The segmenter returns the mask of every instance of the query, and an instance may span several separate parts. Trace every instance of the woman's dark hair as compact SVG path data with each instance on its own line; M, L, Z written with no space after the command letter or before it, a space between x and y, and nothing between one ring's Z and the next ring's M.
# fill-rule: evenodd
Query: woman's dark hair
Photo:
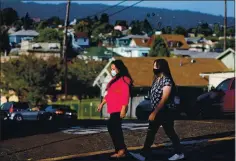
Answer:
M113 64L119 71L116 76L108 85L107 89L114 83L121 78L123 78L123 79L126 83L130 85L130 87L133 86L133 79L131 77L129 72L127 68L124 64L122 60L115 60L111 62L111 66ZM130 80L130 84L127 82L126 82L124 78L125 76L129 78Z
M165 76L171 79L172 82L175 87L175 83L171 74L168 62L164 59L157 59L154 61L154 65L156 62L156 66L159 70L160 68L160 70L163 74Z

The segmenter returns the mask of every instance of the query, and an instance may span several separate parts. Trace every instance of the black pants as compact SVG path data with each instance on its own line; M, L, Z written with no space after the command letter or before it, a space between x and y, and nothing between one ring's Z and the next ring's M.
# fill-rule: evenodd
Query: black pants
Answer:
M150 121L146 138L143 149L142 148L144 155L149 155L150 153L151 147L155 139L155 136L161 124L165 132L172 142L172 143L174 147L175 153L180 154L182 153L182 146L181 146L179 138L176 133L174 129L174 119L172 113L168 111L160 111L156 116L154 121Z
M110 119L108 121L107 128L108 126L108 131L110 135L113 142L114 148L115 146L115 151L118 152L118 151L123 149L126 150L126 146L124 142L124 138L122 128L122 119L120 117L120 113L118 112L116 113L114 113L110 114Z

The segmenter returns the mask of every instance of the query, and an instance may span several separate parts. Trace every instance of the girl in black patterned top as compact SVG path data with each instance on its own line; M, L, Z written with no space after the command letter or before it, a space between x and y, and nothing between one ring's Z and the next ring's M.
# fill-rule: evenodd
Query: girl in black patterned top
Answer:
M153 110L149 117L149 125L147 134L143 149L141 153L139 154L133 154L133 156L140 160L146 160L149 155L151 149L150 149L155 139L155 136L158 130L161 125L172 142L175 150L175 154L173 156L168 159L171 160L177 160L182 159L184 158L184 154L182 153L182 149L179 138L176 133L174 129L174 120L173 116L171 112L168 108L174 101L175 91L175 84L171 75L168 63L165 59L158 59L154 61L153 69L154 77L153 83L151 89L151 95L150 97Z

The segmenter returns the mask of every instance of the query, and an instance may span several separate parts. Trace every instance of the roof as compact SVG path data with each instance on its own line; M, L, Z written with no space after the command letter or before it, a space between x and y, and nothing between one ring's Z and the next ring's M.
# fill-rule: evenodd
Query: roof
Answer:
M164 40L167 45L169 41L178 41L182 43L183 45L177 49L185 49L183 50L189 49L189 47L186 41L184 36L183 35L171 34L162 34L160 35L153 35L150 39L148 43L149 47L150 45L151 47L152 43L157 36L161 36Z
M14 33L10 34L10 36L37 36L40 34L34 30L21 30L19 31L18 31Z
M143 39L149 39L149 37L144 35L130 35L120 38L119 39L119 40L130 39L138 38Z
M77 37L78 38L88 38L88 34L84 32L79 32L75 34Z
M215 58L217 59L221 59L221 58L226 56L227 54L231 53L235 54L235 51L233 49L229 48L227 50L223 52Z
M215 59L204 59L198 58L194 64L190 63L191 59L187 58L166 58L166 57L162 59L166 59L168 61L173 78L176 84L176 85L181 86L207 86L208 84L208 80L204 79L198 75L201 73L210 72L225 72L229 71L227 67L219 60ZM143 58L142 57L138 58L115 58L122 60L127 67L134 81L134 86L137 87L150 87L151 83L152 83L153 75L152 69L153 67L153 63L156 58L151 57L147 57ZM180 64L181 60L183 65L181 67ZM96 80L98 80L97 77ZM96 84L96 82L93 83ZM162 57L157 57L160 58Z
M185 50L175 50L173 51L175 55L187 55L193 58L215 58L220 55L220 53L214 52L200 52Z
M145 39L141 38L133 38L133 40L137 46L144 47L148 47L148 46L147 42L142 41ZM146 38L146 40L147 40L147 39Z

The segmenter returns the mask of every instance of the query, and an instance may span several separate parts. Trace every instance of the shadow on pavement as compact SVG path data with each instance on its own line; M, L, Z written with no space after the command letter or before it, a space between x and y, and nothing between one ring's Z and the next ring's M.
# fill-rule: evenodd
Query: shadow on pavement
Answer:
M57 132L61 130L61 128L68 128L72 126L80 126L87 127L97 125L102 125L106 124L106 121L104 120L74 120L76 121L69 120L65 120L45 121L27 121L17 122L9 120L5 121L1 121L1 127L0 125L1 131L1 140L5 140L15 138L24 137L41 134L45 134Z
M235 157L235 150L234 146L235 142L234 140L229 140L231 141L225 141L213 143L203 143L195 145L190 145L184 146L185 156L185 161L234 161ZM84 157L69 159L63 159L63 161L104 161L115 160L138 161L130 155L123 159L109 159L110 154L112 153L105 153L107 154L93 155L95 156ZM153 148L152 153L152 154L148 160L149 161L167 161L170 156L173 155L173 149L170 147L163 147L161 148ZM137 153L140 151L138 150L134 151L131 152L135 153Z

